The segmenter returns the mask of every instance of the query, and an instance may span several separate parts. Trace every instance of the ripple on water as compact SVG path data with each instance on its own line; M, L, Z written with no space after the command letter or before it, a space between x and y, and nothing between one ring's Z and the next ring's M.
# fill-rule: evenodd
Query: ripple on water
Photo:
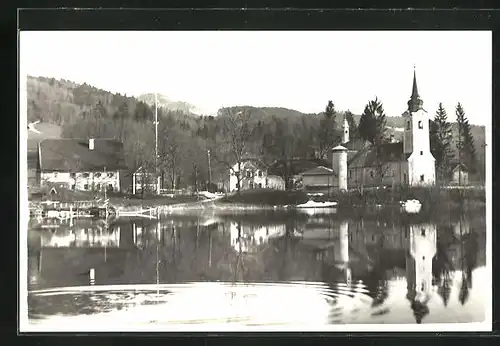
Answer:
M95 317L92 322L112 320L117 323L121 321L123 325L160 323L175 324L221 324L266 325L309 324L320 325L355 322L361 316L385 314L383 309L372 311L372 299L365 285L361 283L347 284L341 282L329 285L317 282L258 283L189 282L183 284L157 285L85 286L40 290L30 292L30 319L43 319L46 324L57 321L59 316L65 316L73 320L86 315L91 315Z

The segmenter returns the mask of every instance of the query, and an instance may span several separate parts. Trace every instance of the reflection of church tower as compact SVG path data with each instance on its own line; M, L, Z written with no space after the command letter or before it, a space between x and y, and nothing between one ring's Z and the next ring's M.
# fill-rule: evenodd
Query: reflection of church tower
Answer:
M412 94L408 103L408 110L402 115L405 120L403 148L404 146L404 152L408 158L408 183L411 185L427 185L435 183L435 160L430 150L430 120L426 111L422 108L423 102L420 98L418 91L415 70L414 72Z
M422 319L428 312L427 303L429 300L432 287L432 260L436 253L437 237L436 226L431 224L418 224L409 226L409 233L408 250L406 260L407 284L407 297L411 302L411 306L415 316L417 323L421 323Z

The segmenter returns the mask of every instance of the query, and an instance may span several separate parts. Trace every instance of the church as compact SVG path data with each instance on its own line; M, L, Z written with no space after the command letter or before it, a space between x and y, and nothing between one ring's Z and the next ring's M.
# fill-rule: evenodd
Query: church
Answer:
M360 186L377 186L381 183L386 186L395 185L402 185L419 186L435 184L435 160L430 149L430 119L427 112L423 108L423 102L419 96L415 71L414 70L412 93L407 105L407 109L402 115L405 123L403 141L397 142L393 140L382 145L378 151L364 142L359 140L350 141L348 121L344 118L342 144L332 149L332 167L338 180L335 185L340 189L353 188Z

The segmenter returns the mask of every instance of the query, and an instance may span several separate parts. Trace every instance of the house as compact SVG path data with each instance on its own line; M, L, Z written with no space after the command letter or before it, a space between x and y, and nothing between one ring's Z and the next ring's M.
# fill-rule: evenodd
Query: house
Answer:
M452 171L450 184L464 185L468 185L469 183L469 173L467 167L462 163L458 163L454 168Z
M273 175L281 178L284 184L287 178L289 186L296 186L301 184L302 178L302 174L308 170L313 169L319 166L327 167L331 167L332 163L328 161L322 159L312 158L294 158L290 160L278 160L269 166L268 171L269 176Z
M414 70L412 94L408 102L408 109L402 114L405 122L403 141L396 142L392 136L391 141L375 147L361 140L349 141L349 123L344 119L342 145L332 149L333 153L332 167L339 181L336 185L340 187L347 182L348 187L402 184L407 184L411 186L433 185L435 181L435 160L430 150L430 138L429 131L430 119L427 113L422 107L423 103L418 93L416 74ZM346 171L347 178L343 176Z
M159 194L160 190L160 176L153 172L148 171L142 166L141 166L132 173L132 193L135 194L142 191L143 189L146 191L155 192Z
M87 140L83 139L46 139L41 141L38 145L38 161L41 185L48 183L63 185L73 190L88 191L120 191L120 171L126 169L123 147L123 145L120 141L113 139L95 139L91 138Z
M273 175L268 175L266 167L259 161L255 159L247 159L240 164L241 172L239 170L238 163L234 164L230 169L229 186L229 192L233 192L238 190L238 175L240 180L240 190L260 188L265 188L284 189L284 182L281 177Z
M337 175L332 169L324 166L319 166L308 170L300 174L302 178L302 188L306 191L321 191L325 190L330 191L331 188L338 187L338 180L336 179Z

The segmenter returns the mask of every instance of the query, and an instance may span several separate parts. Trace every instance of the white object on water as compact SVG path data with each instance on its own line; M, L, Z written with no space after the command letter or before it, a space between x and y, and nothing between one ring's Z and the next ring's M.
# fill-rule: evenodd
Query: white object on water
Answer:
M90 281L90 285L94 285L95 283L95 272L94 268L91 268L89 273Z
M408 200L404 202L402 200L400 203L405 212L415 214L420 212L422 205L419 200L411 199L413 200Z
M314 200L310 200L305 203L297 205L296 207L299 208L329 208L337 206L338 203L334 201L318 202L312 201Z

